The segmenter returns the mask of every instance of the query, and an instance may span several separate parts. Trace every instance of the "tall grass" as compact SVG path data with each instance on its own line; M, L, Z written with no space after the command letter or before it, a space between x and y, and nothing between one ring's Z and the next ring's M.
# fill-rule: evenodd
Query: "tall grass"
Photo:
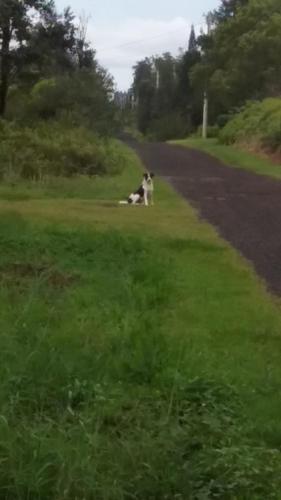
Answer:
M19 127L13 124L0 122L0 178L16 182L21 179L41 181L49 177L72 177L78 175L92 176L118 173L122 170L125 159L122 149L117 142L110 139L101 139L85 128L67 128L63 123L55 122L40 123L32 128Z

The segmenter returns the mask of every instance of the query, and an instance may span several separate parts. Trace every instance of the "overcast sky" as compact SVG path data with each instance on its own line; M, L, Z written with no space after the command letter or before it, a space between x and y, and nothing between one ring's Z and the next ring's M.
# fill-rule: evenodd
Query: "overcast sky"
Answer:
M135 63L145 57L155 54L160 54L166 51L176 54L180 47L185 48L188 42L189 32L191 23L197 25L196 29L200 31L200 25L203 21L203 15L218 6L220 0L88 0L56 0L56 5L60 11L69 4L75 14L79 16L82 12L91 16L89 21L88 36L97 52L97 57L99 61L114 77L119 90L125 90L130 87L132 80L132 68Z

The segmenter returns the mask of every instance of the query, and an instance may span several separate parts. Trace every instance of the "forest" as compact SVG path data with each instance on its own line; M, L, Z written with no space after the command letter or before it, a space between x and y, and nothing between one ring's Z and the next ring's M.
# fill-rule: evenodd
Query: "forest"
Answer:
M139 130L147 136L161 140L185 137L189 134L199 133L202 122L203 94L207 92L209 99L209 137L219 136L221 141L227 144L241 140L275 151L281 146L281 64L280 56L281 46L281 5L279 0L222 0L220 7L207 15L208 33L204 30L197 34L192 26L187 50L179 53L178 57L174 57L169 53L149 57L137 63L134 70L134 78L133 91L136 105L136 116Z

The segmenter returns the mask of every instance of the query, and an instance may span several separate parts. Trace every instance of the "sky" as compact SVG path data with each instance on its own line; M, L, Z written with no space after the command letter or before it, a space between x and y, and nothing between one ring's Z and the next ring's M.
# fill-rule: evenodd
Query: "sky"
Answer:
M57 10L62 11L66 6L70 6L73 12L78 16L82 14L89 16L88 33L88 38L97 52L97 58L100 64L106 68L113 76L118 90L127 90L132 82L133 67L137 61L141 60L145 57L160 54L164 52L170 52L176 56L180 48L187 48L191 24L195 24L195 29L199 32L200 28L204 28L204 14L218 6L220 0L56 0Z

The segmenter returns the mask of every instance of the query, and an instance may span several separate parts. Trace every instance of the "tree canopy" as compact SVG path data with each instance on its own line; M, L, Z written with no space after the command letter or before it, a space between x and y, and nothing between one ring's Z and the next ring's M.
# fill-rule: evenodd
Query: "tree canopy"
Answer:
M139 126L143 132L149 130L155 118L163 121L165 117L176 113L185 122L184 130L198 127L202 119L202 103L204 91L208 89L210 100L210 119L213 124L220 120L220 116L226 116L242 106L249 100L258 100L281 95L281 0L222 0L218 8L207 16L211 26L209 34L202 33L198 37L192 27L186 50L177 57L152 57L140 62L135 69L134 88L138 103ZM157 88L153 69L158 60L160 87ZM145 78L140 70L146 66ZM165 64L166 72L161 69ZM174 84L171 88L171 80Z
M0 39L1 47L0 51L1 61L0 86L0 115L5 113L7 96L12 74L15 70L21 52L25 42L29 41L30 35L30 30L32 26L32 20L31 9L41 14L51 12L54 8L53 0L1 0L0 17Z
M194 67L192 77L194 87L202 91L202 82L208 81L209 88L214 105L217 111L222 110L226 111L234 107L240 106L249 99L261 99L266 97L280 95L281 91L281 61L280 57L281 45L281 5L279 0L251 0L247 2L232 2L231 16L226 8L230 9L230 2L224 2L222 8L218 11L220 21L207 39L202 40L202 47L204 54L201 62ZM221 12L228 12L225 20L221 21Z
M22 119L26 122L31 122L37 119L67 118L72 123L79 124L79 120L100 131L109 133L114 123L114 111L112 102L113 88L113 81L106 71L96 61L94 49L87 40L87 19L81 18L79 23L69 7L59 14L53 0L0 0L0 115L13 118Z

